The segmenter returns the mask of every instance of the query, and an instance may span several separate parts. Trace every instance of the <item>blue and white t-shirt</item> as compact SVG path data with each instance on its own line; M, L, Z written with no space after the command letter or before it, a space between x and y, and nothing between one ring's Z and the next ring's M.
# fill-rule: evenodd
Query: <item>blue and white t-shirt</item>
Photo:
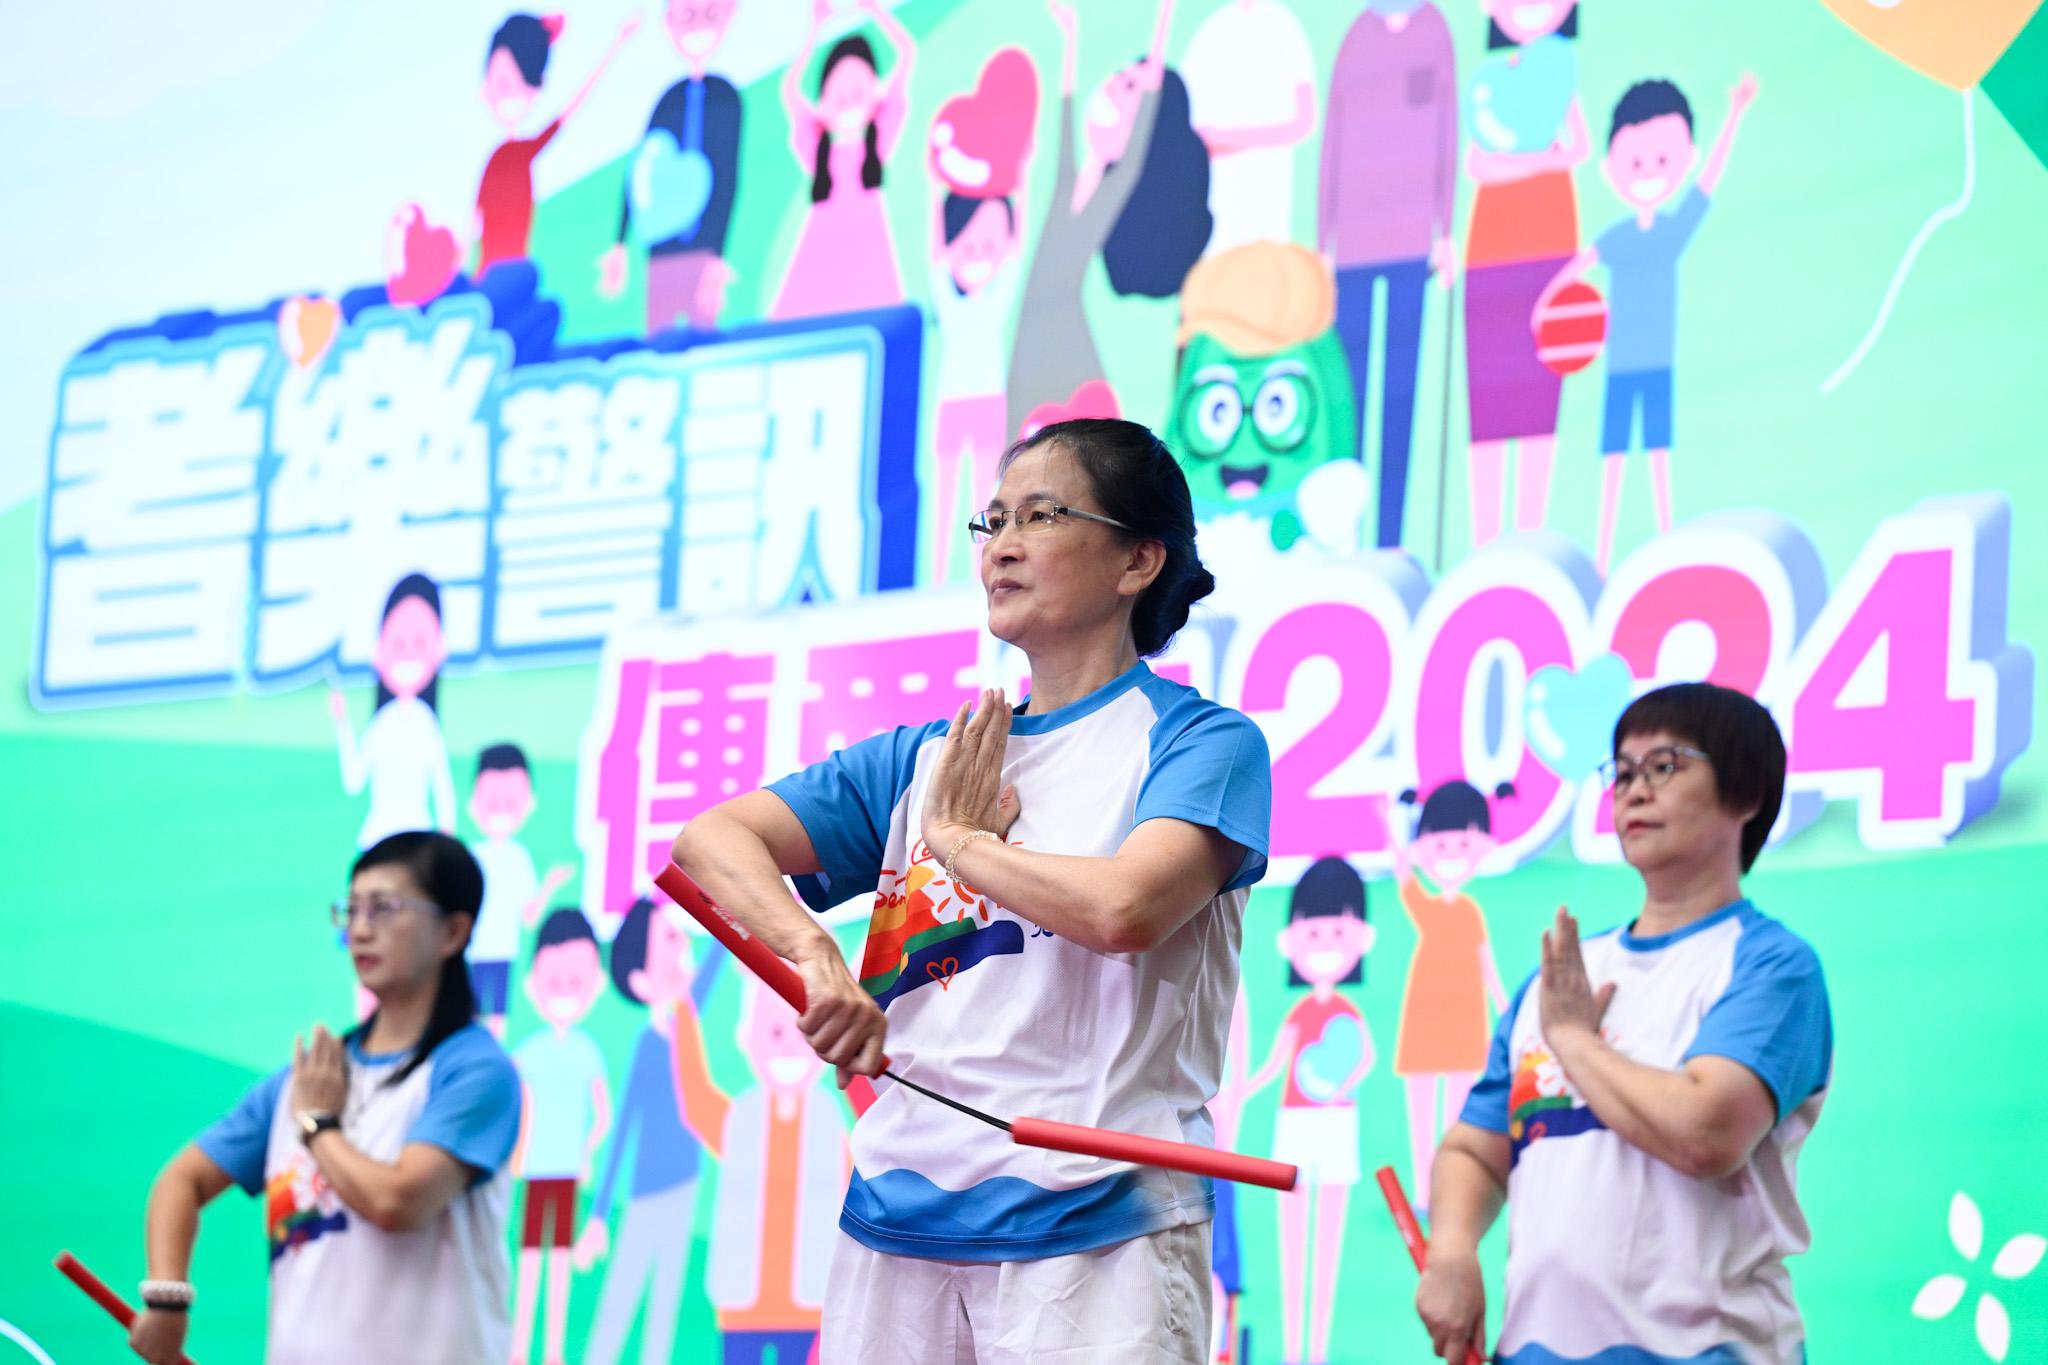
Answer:
M403 1082L384 1084L409 1054L366 1055L353 1040L348 1047L349 1084L342 1134L356 1149L381 1162L395 1162L405 1146L420 1141L440 1147L479 1173L473 1184L425 1227L403 1232L383 1232L345 1206L314 1163L294 1117L287 1066L264 1080L195 1140L198 1147L249 1194L263 1196L271 1271L267 1361L272 1365L349 1365L366 1360L432 1360L457 1365L501 1365L510 1348L506 1230L510 1183L504 1168L518 1135L521 1102L518 1074L487 1030L472 1024L447 1038Z
M1254 723L1139 665L1085 698L1045 714L1015 716L1002 777L1018 789L1022 811L1008 838L1024 848L1075 856L1110 857L1138 824L1163 816L1215 829L1247 850L1236 874L1211 903L1150 953L1101 954L1051 934L964 885L952 885L920 836L922 800L949 723L886 731L771 786L804 824L824 871L796 881L806 901L819 911L859 894L875 897L867 944L856 974L888 1013L891 1065L910 1079L989 1112L1100 1126L1177 1141L1214 1143L1207 1102L1216 1093L1237 980L1243 904L1265 868L1272 792L1266 743ZM885 1080L851 1137L854 1169L840 1226L864 1246L895 1254L977 1261L1026 1260L1087 1250L1209 1217L1214 1203L1206 1179L1009 1143L980 1123Z
M1486 1072L1463 1109L1463 1121L1509 1137L1512 1153L1506 1303L1497 1346L1501 1365L1536 1365L1596 1359L1604 1365L1674 1365L1678 1362L1796 1362L1803 1359L1804 1330L1784 1261L1809 1246L1809 1231L1795 1194L1795 1159L1824 1102L1832 1051L1831 1011L1818 957L1802 939L1743 899L1666 936L1636 937L1623 928L1584 940L1583 953L1590 981L1618 985L1600 1031L1612 1047L1637 1062L1671 1071L1704 1054L1732 1059L1755 1073L1775 1100L1778 1120L1741 1169L1721 1180L1694 1179L1609 1132L1575 1090L1545 1043L1540 1026L1540 984L1531 978L1499 1023Z

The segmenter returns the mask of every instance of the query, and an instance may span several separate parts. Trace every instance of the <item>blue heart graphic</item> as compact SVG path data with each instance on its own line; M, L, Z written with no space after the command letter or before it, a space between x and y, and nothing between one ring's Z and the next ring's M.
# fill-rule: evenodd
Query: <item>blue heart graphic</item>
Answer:
M1348 1015L1339 1014L1327 1019L1319 1040L1301 1050L1294 1067L1294 1083L1304 1096L1317 1103L1327 1103L1340 1097L1340 1088L1359 1062L1363 1048L1363 1036L1357 1021Z
M673 133L665 129L651 130L636 152L629 173L629 192L635 236L645 246L693 233L711 198L713 175L711 161L699 148L682 148Z
M1530 677L1525 694L1524 727L1529 747L1546 767L1569 782L1578 782L1591 775L1611 752L1613 726L1628 702L1634 679L1627 662L1609 653L1591 661L1576 673L1558 664L1540 668Z
M1570 43L1554 34L1524 47L1503 52L1480 64L1469 85L1465 111L1469 127L1482 148L1499 152L1536 152L1550 147L1558 138L1577 86L1577 62Z

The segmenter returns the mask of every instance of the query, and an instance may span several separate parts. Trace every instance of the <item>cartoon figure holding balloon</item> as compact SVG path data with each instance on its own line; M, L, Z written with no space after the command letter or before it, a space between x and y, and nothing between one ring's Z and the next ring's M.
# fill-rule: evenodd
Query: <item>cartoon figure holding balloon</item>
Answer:
M1754 76L1745 75L1729 94L1729 114L1693 186L1680 197L1680 189L1697 156L1692 108L1678 87L1667 80L1644 80L1629 87L1615 107L1602 172L1632 213L1605 229L1560 269L1545 288L1531 317L1532 330L1558 294L1598 264L1608 269L1607 373L1602 442L1604 474L1596 562L1603 577L1608 569L1626 455L1633 449L1638 425L1649 462L1659 531L1668 532L1672 523L1668 460L1673 438L1673 372L1680 258L1706 213L1725 167L1738 125L1758 89Z
M1279 949L1290 965L1290 984L1311 988L1287 1013L1263 1066L1243 1084L1245 1097L1258 1092L1285 1068L1286 1079L1275 1126L1272 1157L1300 1167L1298 1186L1280 1198L1281 1292L1285 1359L1326 1360L1351 1188L1360 1178L1356 1090L1377 1060L1371 1033L1360 1010L1338 987L1363 982L1363 959L1374 943L1362 879L1343 859L1325 856L1312 863L1292 892L1288 923L1278 936ZM1308 1276L1312 1207L1316 1274L1306 1324L1303 1311Z
M1467 780L1453 779L1438 785L1422 803L1413 840L1403 843L1389 815L1387 833L1400 900L1418 935L1404 990L1393 1071L1404 1079L1408 1102L1415 1204L1422 1209L1429 1204L1431 1164L1443 1130L1458 1118L1468 1094L1485 1067L1490 1040L1489 1002L1495 1012L1506 1011L1508 1000L1493 956L1483 912L1465 890L1495 848L1489 800ZM1403 805L1415 805L1418 792L1403 792ZM1497 787L1496 797L1512 796L1511 785ZM1422 874L1437 886L1431 893Z
M626 287L629 270L628 239L646 253L645 301L649 335L674 327L679 316L698 329L714 328L733 274L723 255L737 190L743 101L731 82L708 67L724 40L740 0L666 0L664 22L669 39L686 66L686 74L663 94L651 114L646 135L631 157L616 243L600 258L599 294L616 298Z

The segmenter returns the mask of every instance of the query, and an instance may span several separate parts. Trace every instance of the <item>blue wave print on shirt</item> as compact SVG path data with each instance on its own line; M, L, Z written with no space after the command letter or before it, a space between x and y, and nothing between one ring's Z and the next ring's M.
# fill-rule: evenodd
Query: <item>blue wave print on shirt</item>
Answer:
M876 1004L885 1009L896 998L920 988L946 988L956 976L992 956L1023 953L1024 937L1020 924L1013 920L998 920L984 928L928 944L909 954L902 971L887 989L875 996Z

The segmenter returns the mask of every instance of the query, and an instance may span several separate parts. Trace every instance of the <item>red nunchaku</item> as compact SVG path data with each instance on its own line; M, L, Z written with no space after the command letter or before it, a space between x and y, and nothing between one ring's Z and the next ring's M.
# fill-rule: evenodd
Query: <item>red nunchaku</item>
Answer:
M55 1267L68 1278L124 1328L131 1327L136 1315L132 1307L103 1281L68 1251L62 1251L55 1259ZM181 1354L182 1365L194 1365L189 1357Z
M1296 1166L1191 1144L1030 1117L1020 1117L1006 1122L902 1077L885 1066L884 1075L918 1093L1007 1132L1015 1143L1176 1170L1284 1190L1293 1190L1299 1176ZM788 963L731 919L681 868L671 862L655 876L656 885L695 919L770 988L801 1014L807 1004L802 979Z

